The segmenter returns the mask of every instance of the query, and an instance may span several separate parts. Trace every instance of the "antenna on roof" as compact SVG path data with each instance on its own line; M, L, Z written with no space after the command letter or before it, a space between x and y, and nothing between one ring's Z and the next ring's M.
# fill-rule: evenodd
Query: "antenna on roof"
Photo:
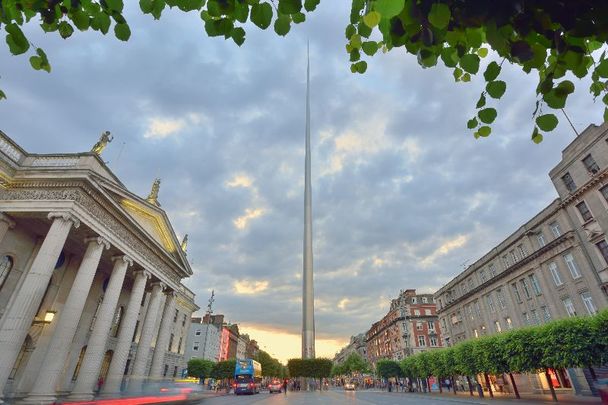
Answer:
M578 131L577 131L569 117L566 113L564 108L561 108L561 110L564 115L575 133L577 137L580 135Z

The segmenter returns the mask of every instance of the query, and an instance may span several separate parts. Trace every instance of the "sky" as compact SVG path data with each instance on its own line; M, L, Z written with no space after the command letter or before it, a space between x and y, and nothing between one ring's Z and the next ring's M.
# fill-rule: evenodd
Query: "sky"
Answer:
M365 75L351 74L343 31L348 23L349 2L324 1L284 38L249 25L242 48L222 38L208 38L197 13L165 12L159 22L141 14L135 2L128 2L125 13L133 34L127 43L92 32L77 32L66 41L55 34L44 34L35 23L24 29L32 42L46 51L53 69L51 74L31 70L27 56L11 56L6 46L0 44L0 86L9 98L0 103L0 129L31 153L87 152L105 130L111 131L115 139L102 154L108 165L130 190L145 198L155 177L162 178L159 199L179 237L189 234L188 257L195 273L184 283L196 293L196 303L204 310L211 291L215 291L214 311L260 342L260 347L283 361L300 355L303 223L306 45L310 40L312 167L316 342L317 356L332 357L353 335L364 332L387 312L391 300L403 289L415 288L423 294L435 291L558 197L547 175L575 135L559 111L560 124L539 146L530 141L537 77L505 64L501 74L508 83L506 95L496 103L499 114L490 138L476 140L465 127L484 84L481 74L470 83L455 83L450 70L440 66L429 69L419 68L415 57L400 49L372 57ZM602 121L602 102L594 103L587 91L590 82L574 80L577 88L565 108L578 131ZM490 53L484 65L495 58Z

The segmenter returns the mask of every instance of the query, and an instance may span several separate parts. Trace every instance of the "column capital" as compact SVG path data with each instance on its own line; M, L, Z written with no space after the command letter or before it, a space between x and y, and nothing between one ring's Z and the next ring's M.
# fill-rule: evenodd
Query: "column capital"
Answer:
M15 221L9 216L3 212L0 212L0 222L4 222L8 224L9 229L11 229L15 227L16 225Z
M78 228L80 225L80 221L75 215L71 213L66 211L61 211L63 212L49 212L47 216L49 220L50 219L62 218L63 220L72 222L74 228Z
M96 243L103 246L104 249L107 250L109 249L111 245L109 241L108 241L104 238L100 236L94 236L92 237L88 237L84 239L85 244L92 243Z
M131 266L133 263L133 259L127 255L116 255L118 256L114 256L110 259L114 262L122 260L123 262L127 263L127 267Z
M154 288L158 286L160 287L160 291L162 291L166 289L167 285L165 283L158 281L156 282L151 283L151 287Z
M151 278L151 274L148 270L142 269L137 270L133 271L133 275L136 277L144 277L147 279Z

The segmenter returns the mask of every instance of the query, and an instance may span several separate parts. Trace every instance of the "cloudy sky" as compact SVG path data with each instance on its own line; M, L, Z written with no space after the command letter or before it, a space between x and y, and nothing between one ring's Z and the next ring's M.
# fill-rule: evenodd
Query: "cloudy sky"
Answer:
M295 27L285 39L250 26L245 44L239 48L231 41L207 37L198 16L168 11L159 22L141 14L132 1L126 11L133 33L128 43L94 33L77 33L66 42L54 34L45 34L34 24L27 29L31 42L45 49L54 68L51 74L31 70L26 56L11 57L5 45L0 46L0 86L10 99L0 102L0 128L31 153L88 151L105 129L116 137L103 154L110 167L131 190L145 197L155 176L161 177L160 203L167 211L179 236L189 233L189 258L196 274L185 282L197 295L197 304L204 308L212 288L216 294L215 310L256 338L266 350L283 360L300 355L306 40L310 39L311 57L314 234L317 354L331 356L353 335L365 331L387 311L390 299L406 288L433 292L557 197L547 175L574 134L565 121L538 146L531 142L535 79L506 65L502 71L510 86L498 105L500 114L490 139L475 140L465 127L484 83L481 77L468 84L455 83L449 70L442 67L423 70L402 49L374 57L365 75L350 74L343 33L349 17L348 2L324 1L305 23ZM578 89L566 107L578 131L601 121L602 107L587 94L588 83L576 81Z

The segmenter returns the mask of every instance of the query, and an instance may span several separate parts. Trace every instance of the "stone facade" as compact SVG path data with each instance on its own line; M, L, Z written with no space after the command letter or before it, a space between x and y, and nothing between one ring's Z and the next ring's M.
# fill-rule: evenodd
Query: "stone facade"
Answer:
M390 359L399 361L410 355L432 349L440 348L442 344L441 335L436 312L436 305L432 294L416 294L416 290L410 289L404 291L402 290L397 298L392 300L389 312L379 321L374 323L366 334L367 358L374 367L379 359Z
M178 375L183 365L183 345L189 324L184 323L198 307L194 303L194 295L180 281L193 273L165 212L129 191L95 153L36 155L28 153L0 131L0 293L0 395L6 400L22 399L25 403L52 403L59 397L90 400L99 389L107 395L117 395L127 384L131 391L146 379Z
M600 309L608 306L606 288L608 281L606 233L608 226L608 123L601 126L590 126L563 151L561 162L549 173L559 197L494 248L439 290L435 295L439 308L438 312L445 342L448 346L465 340L524 326L537 325L551 320L570 316L594 314ZM580 370L555 370L554 386L566 389L574 388L578 393L589 393L589 387ZM546 379L529 375L519 377L522 391L544 392L548 387Z

